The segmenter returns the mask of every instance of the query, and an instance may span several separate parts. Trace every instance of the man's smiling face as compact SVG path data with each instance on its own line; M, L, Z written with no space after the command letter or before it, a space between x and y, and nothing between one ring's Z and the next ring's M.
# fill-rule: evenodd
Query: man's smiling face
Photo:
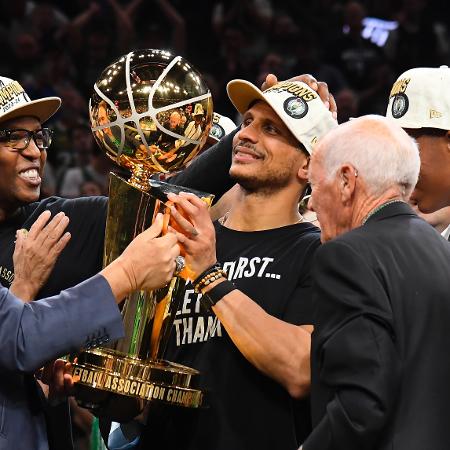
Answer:
M7 211L12 211L21 205L33 202L39 199L42 177L47 156L46 150L39 150L32 138L27 148L20 150L15 149L11 144L5 141L0 141L0 208ZM20 129L34 131L41 128L41 124L35 117L21 117L0 123L0 130L9 130Z
M299 168L307 157L300 149L300 144L276 113L266 102L258 101L244 114L241 130L234 136L232 162L229 175L234 179L246 190L253 191L269 189L274 190L285 187L291 182L296 181L297 173Z

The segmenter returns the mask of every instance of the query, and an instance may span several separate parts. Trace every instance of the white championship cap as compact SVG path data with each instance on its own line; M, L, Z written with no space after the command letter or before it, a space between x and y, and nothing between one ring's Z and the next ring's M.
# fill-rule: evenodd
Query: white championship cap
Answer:
M61 104L61 99L57 97L47 97L32 101L18 82L8 78L0 76L0 122L23 116L34 116L42 123L52 116L59 108Z
M325 106L317 93L302 82L296 81L288 81L280 82L263 92L251 83L244 80L237 79L229 82L227 86L228 96L240 114L244 114L255 100L261 100L268 103L296 138L306 149L310 155L315 143L329 131L338 125L331 113Z
M397 124L403 128L436 128L450 131L450 70L448 66L442 66L438 68L417 68L411 69L403 73L397 80L393 86L390 95L386 116L394 120Z
M215 142L220 141L223 137L227 135L231 132L236 129L236 124L229 118L215 112L214 111L213 116L212 127L211 127L208 138Z

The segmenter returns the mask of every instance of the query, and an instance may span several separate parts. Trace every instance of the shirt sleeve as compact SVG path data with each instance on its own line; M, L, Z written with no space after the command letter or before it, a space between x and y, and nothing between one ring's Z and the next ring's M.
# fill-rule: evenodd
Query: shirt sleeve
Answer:
M122 318L109 284L103 276L97 275L74 287L63 291L58 295L27 303L17 298L5 288L0 288L0 369L28 372L34 371L50 360L87 346L92 346L118 339L124 335Z
M400 363L395 344L395 336L390 302L381 281L359 252L342 242L330 242L318 250L313 274L316 308L315 330L312 336L312 402L314 429L303 445L304 450L368 450L376 447L381 431L388 422L394 407L400 371Z

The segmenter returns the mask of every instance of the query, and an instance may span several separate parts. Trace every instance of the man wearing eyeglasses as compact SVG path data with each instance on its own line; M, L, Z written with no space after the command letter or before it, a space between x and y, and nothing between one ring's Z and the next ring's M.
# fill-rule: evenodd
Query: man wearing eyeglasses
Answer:
M62 102L59 98L53 97L31 101L19 83L0 76L0 283L9 289L14 280L13 254L16 230L25 229L29 230L41 213L47 209L55 216L59 212L64 212L70 219L68 231L77 236L67 248L63 257L58 259L53 274L37 295L40 298L58 294L61 290L77 284L95 273L101 266L101 249L106 207L106 200L95 198L88 200L70 201L65 199L51 198L38 202L44 168L47 156L47 150L51 143L51 131L41 125L56 112ZM32 376L16 375L15 382L17 393L13 397L17 405L29 398L33 399L34 409L38 415L47 409L47 425L57 420L54 426L47 426L50 448L71 448L71 432L67 404L49 410L41 400L40 390ZM5 402L1 400L10 396L0 391L0 414L5 414ZM5 418L2 423L2 435L7 439L8 429L8 422ZM4 389L11 391L11 376L7 379L2 377ZM35 252L44 252L43 248L36 248ZM99 211L90 215L89 211ZM84 217L85 224L80 224ZM83 225L87 231L83 233Z

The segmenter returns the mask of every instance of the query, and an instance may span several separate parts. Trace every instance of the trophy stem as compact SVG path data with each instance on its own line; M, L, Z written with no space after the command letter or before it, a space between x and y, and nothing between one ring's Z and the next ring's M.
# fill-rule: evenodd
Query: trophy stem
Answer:
M128 182L132 186L144 192L148 192L150 188L150 175L143 165L144 164L139 164L133 163L132 170L132 174Z

